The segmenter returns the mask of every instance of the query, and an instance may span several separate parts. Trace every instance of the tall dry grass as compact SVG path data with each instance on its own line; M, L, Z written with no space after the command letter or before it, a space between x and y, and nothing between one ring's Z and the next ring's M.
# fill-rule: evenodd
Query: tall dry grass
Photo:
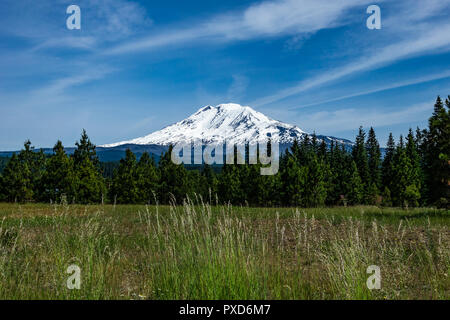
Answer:
M71 206L66 204L17 206L8 205L0 225L0 298L5 299L421 299L448 299L450 295L450 256L449 233L447 225L448 213L444 212L432 223L425 215L418 220L398 218L404 211L391 209L386 214L398 217L393 221L366 215L367 207L353 208L355 214L342 215L339 209L257 209L227 206L213 206L198 200L188 200L181 206L101 206L93 207ZM71 263L81 267L81 290L69 290L65 284L69 275L65 271ZM365 272L369 265L378 265L381 269L381 290L369 290L365 284L369 275Z

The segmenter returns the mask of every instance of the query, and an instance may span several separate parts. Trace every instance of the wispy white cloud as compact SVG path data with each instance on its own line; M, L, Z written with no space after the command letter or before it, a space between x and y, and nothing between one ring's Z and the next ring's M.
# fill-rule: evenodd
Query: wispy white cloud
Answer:
M103 78L116 70L112 68L103 66L98 66L94 69L88 69L84 71L76 73L72 75L55 80L49 84L38 89L32 91L31 95L32 99L39 99L41 100L45 98L50 99L60 99L65 92L69 89L73 87L82 85L92 81L98 80Z
M237 74L232 76L233 80L229 88L228 87L227 97L228 101L240 101L243 97L249 84L249 79L245 76Z
M299 106L291 108L289 109L292 110L299 109L324 104L326 103L339 101L347 99L376 93L394 89L425 83L443 79L450 78L450 70L446 71L446 72L418 78L411 80L407 80L405 81L392 83L388 85L379 87L374 89L366 90L354 93L316 102L307 104L303 104Z
M50 38L41 42L32 48L31 52L43 49L54 48L74 48L88 50L94 50L98 42L96 38L91 36L85 37L81 37L67 36L65 37L60 37Z
M94 24L95 29L94 32L102 37L106 37L106 40L116 40L121 39L135 33L139 28L147 28L153 24L153 20L148 17L146 11L137 1L117 0L81 0L86 2L86 6L91 8L90 12L95 12L96 16L90 19L89 21Z
M65 26L64 16L65 12L60 10L72 3L60 0L56 1L12 0L2 0L0 4L0 18L2 25L1 33L16 36L27 39L33 44L34 50L55 47L69 48L92 49L96 45L122 40L133 34L138 34L141 29L150 27L153 22L147 15L146 11L137 1L121 0L77 0L76 4L82 8L81 15L81 31L68 31Z
M357 73L375 69L392 63L399 60L412 57L419 55L436 51L443 52L450 50L450 24L447 23L428 29L415 37L414 38L398 42L380 48L370 55L364 56L358 60L337 68L331 70L318 76L304 80L293 86L281 90L273 94L260 98L251 104L255 106L260 106L275 102L294 95L304 92L308 90L349 76Z
M336 0L332 1L324 0L279 0L277 1L266 1L252 5L243 11L239 12L233 12L212 17L206 21L171 28L140 39L116 46L108 50L107 54L121 54L144 50L150 50L163 47L183 44L195 41L227 41L246 40L265 37L271 37L287 35L310 34L322 29L334 27L348 22L345 13L352 8L364 6L370 0Z
M360 125L367 127L371 126L375 127L379 127L402 124L415 123L422 121L428 118L433 109L434 101L430 101L403 108L391 108L392 111L386 111L381 112L375 109L362 112L358 109L352 108L341 109L332 111L322 111L309 114L300 117L296 116L299 124L304 124L306 129L313 129L321 133L332 134L346 131L353 130ZM291 117L295 117L293 114Z
M373 43L365 52L361 52L360 58L342 66L336 67L318 75L302 80L296 84L269 95L260 98L252 103L256 106L263 106L329 83L359 73L376 69L396 62L405 59L425 54L438 52L442 53L450 50L450 25L445 18L445 14L450 8L450 0L431 0L412 3L408 1L391 2L396 8L397 13L386 17L383 14L383 27L380 36L380 41Z

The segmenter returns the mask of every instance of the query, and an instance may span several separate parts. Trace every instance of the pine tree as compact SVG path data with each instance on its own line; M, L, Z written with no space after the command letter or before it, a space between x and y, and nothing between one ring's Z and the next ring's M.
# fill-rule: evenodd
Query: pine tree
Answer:
M324 175L326 172L324 163L318 159L315 153L311 152L309 158L308 164L303 167L307 174L305 182L302 187L303 193L303 205L306 207L313 207L322 206L324 203L326 198L327 192Z
M374 129L371 126L368 136L366 146L368 158L368 165L369 169L370 181L371 185L374 185L377 189L381 189L381 155L379 143L378 143Z
M417 150L417 142L411 128L407 137L406 150L406 154L411 164L411 170L409 176L409 192L411 195L418 196L417 201L420 197L420 193L422 181L421 163L419 154ZM413 206L417 205L415 201L410 201ZM411 197L408 198L412 199Z
M74 151L73 157L75 166L80 164L87 158L93 163L94 167L98 168L99 164L99 160L96 154L96 147L91 141L87 134L86 130L83 129L80 140L75 143L76 147L77 147Z
M105 187L103 179L98 170L94 165L89 159L90 158L85 157L75 168L76 180L76 202L85 204L94 203L100 203L105 193Z
M352 156L358 169L358 172L361 179L364 191L364 195L363 200L364 203L368 203L370 198L369 194L370 178L370 174L369 170L367 153L365 145L365 133L362 127L360 127L359 132L356 138L355 144L352 150Z
M29 200L38 200L42 185L41 182L42 177L45 170L45 163L46 159L42 149L36 153L34 148L31 144L30 139L24 142L24 147L17 156L19 160L25 168L24 174L28 174L24 178L29 182L30 196Z
M322 140L319 147L318 151L318 155L319 157L322 161L326 161L327 159L327 146L325 140L326 139L322 139Z
M316 153L318 152L318 141L317 136L315 132L315 130L312 135L311 142L311 147L313 152Z
M350 176L350 180L348 186L348 190L347 197L350 204L354 205L359 204L362 202L364 195L364 188L363 184L359 175L358 169L355 161L351 162Z
M38 200L38 194L41 187L41 180L45 166L45 157L43 151L35 152L29 140L24 143L24 147L18 154L13 156L5 167L3 180L6 197L9 201L27 201Z
M237 165L224 164L222 168L218 185L218 190L219 198L222 203L226 203L229 202L236 205L240 204L244 204L243 201L242 192L240 179L239 172Z
M73 164L73 160L66 155L61 141L58 141L55 145L53 149L54 154L47 160L45 171L42 178L42 192L39 200L48 201L57 201L61 200L63 195L65 195L70 203L75 196L76 188L76 179Z
M390 191L394 188L391 187L393 186L394 178L394 168L395 146L395 142L392 133L390 133L389 136L386 148L386 151L385 156L382 163L382 184L384 189L387 189L386 188ZM390 192L388 193L391 194Z
M395 152L394 161L394 169L393 186L391 191L393 192L392 197L394 204L399 205L403 207L407 207L410 205L416 205L417 199L412 198L413 193L412 195L411 191L417 187L414 185L412 175L412 167L411 160L408 156L406 150L403 140L403 136L400 136L400 140Z
M2 173L0 173L0 201L7 201L7 197L5 188L5 184L4 179Z
M257 205L261 196L264 196L260 193L265 191L262 188L262 181L260 173L260 163L250 165L246 164L244 165L240 165L236 168L238 169L237 176L238 174L240 184L239 189L239 196L234 200L238 203L243 203L247 202L251 205ZM224 173L231 168L227 167ZM220 188L224 191L224 185Z
M211 204L212 204L217 194L217 184L218 184L216 175L214 171L212 169L210 165L206 164L205 163L202 169L201 174L201 175L203 179L203 184L202 182L200 186L201 190L201 194L203 198L203 200Z
M87 135L85 130L83 130L80 141L76 141L76 148L73 155L74 169L76 176L76 201L80 203L98 203L104 198L105 188L104 180L100 171L99 161L95 149L96 148Z
M382 196L382 202L381 204L386 207L389 207L393 205L392 202L390 189L386 186L383 191Z
M281 163L283 163L280 174L281 174L282 188L282 196L283 202L287 205L297 206L302 204L302 194L301 196L304 175L299 166L296 157L288 153ZM291 151L294 152L294 150Z
M286 155L288 156L291 155L298 159L300 159L300 144L297 139L294 139L292 146L290 148L291 151L290 152L288 148L286 151ZM287 156L286 159L287 161Z
M351 168L351 164L352 160L350 155L346 152L344 144L341 146L332 144L331 149L330 147L329 166L331 171L330 176L330 185L328 193L328 204L333 205L340 204L344 201L346 196L348 192L347 183L351 177L349 170Z
M162 155L160 159L158 168L160 181L159 182L159 190L160 202L166 204L170 203L172 201L181 204L185 198L189 188L188 183L186 170L183 165L177 165L172 162L171 157L173 146L169 146L168 151Z
M22 202L31 199L33 194L32 192L30 179L29 181L30 173L29 168L22 162L21 162L16 154L13 154L11 158L7 164L3 172L3 181L7 200L11 202Z
M449 188L450 174L450 147L449 143L450 137L450 97L446 99L446 109L440 97L438 96L434 107L434 111L428 122L428 128L425 132L423 154L424 158L423 165L424 176L426 187L426 197L428 204L437 204L448 205L450 194Z
M158 189L158 179L159 181L158 173L154 159L146 152L144 152L141 157L137 165L136 171L137 177L137 185L139 192L139 197L138 195L139 202L146 203L150 203L154 202L154 198Z
M111 196L114 197L114 201L121 204L133 204L137 203L140 197L139 190L138 186L139 182L137 170L137 166L136 157L132 151L127 148L125 158L120 160L119 166L114 176L111 191Z

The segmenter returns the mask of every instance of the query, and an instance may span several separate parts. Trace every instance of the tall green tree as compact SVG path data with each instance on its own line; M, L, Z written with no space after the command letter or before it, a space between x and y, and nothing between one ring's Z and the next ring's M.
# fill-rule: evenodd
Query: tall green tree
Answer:
M201 173L202 181L199 187L203 200L207 202L212 204L215 201L217 193L217 188L218 184L217 177L214 171L209 164L204 164L203 169L202 167Z
M136 170L137 176L137 181L139 193L139 201L143 203L153 203L155 200L155 196L158 190L158 179L159 181L158 171L154 159L147 153L149 152L144 152L140 158L139 163L138 161Z
M3 180L5 192L9 201L17 201L21 202L26 201L37 200L39 191L41 187L41 181L45 166L45 157L42 150L39 152L35 152L29 140L24 143L24 148L16 155L15 153L6 166L3 173Z
M425 137L424 140L423 154L424 158L423 163L424 178L426 186L426 199L429 204L434 204L442 202L447 202L443 205L448 205L450 196L449 192L450 170L450 147L449 143L450 137L450 97L446 99L445 107L440 97L438 96L435 104L433 113L428 122L428 128L424 133Z
M6 191L5 188L5 184L4 179L2 173L0 173L0 201L6 201L7 199Z
M168 151L162 155L160 159L158 168L160 181L159 182L159 190L160 202L166 204L170 203L171 201L175 201L176 203L181 204L189 191L189 182L187 178L187 174L186 170L182 164L178 165L172 162L171 157L173 146L169 146Z
M396 148L394 139L392 133L390 133L387 144L384 158L382 164L382 176L383 194L390 196L393 189L394 177L394 162L395 152ZM390 198L389 201L390 203Z
M45 201L57 201L61 200L63 195L67 196L67 201L72 202L75 196L76 188L76 177L73 164L73 159L68 157L65 151L61 141L58 140L53 149L53 155L46 161L46 168L42 178L42 191L40 196L40 200Z
M370 173L369 169L367 151L365 145L365 133L362 127L360 127L358 134L356 138L355 145L353 146L352 153L353 160L357 166L358 172L362 182L365 196L364 197L364 203L368 203L369 201Z
M218 190L219 198L222 203L230 202L236 204L245 204L242 202L246 199L243 199L240 178L240 174L239 169L237 165L229 164L223 164L222 171L220 175L220 179L218 183Z
M423 178L421 167L421 161L420 156L418 150L418 146L417 141L411 128L407 137L406 149L405 151L407 156L410 161L411 165L411 170L409 178L410 182L409 184L414 186L420 197L420 192L422 184Z
M372 126L369 131L366 146L368 158L369 178L367 193L367 202L370 204L377 204L380 192L381 186L381 153L379 144L374 130Z
M418 187L414 184L414 178L412 162L408 155L403 139L403 136L400 136L400 141L397 147L394 158L394 178L392 190L392 197L394 204L402 206L402 207L417 206L420 195Z
M26 177L30 184L29 188L32 190L32 197L35 201L38 199L42 184L41 185L41 181L45 168L45 164L46 158L42 149L38 152L36 152L29 139L24 144L24 148L19 152L18 157L19 161L26 167L26 171L29 176Z
M372 126L369 131L366 146L368 158L368 164L370 179L370 183L374 185L377 189L381 189L381 153L379 144Z
M90 140L85 130L83 130L80 140L76 142L76 148L73 155L74 169L77 181L76 186L76 201L80 203L99 203L105 196L105 183L100 170L99 161L95 151L96 147Z
M292 154L288 152L282 162L281 174L282 188L282 197L283 201L286 205L297 206L302 205L302 197L301 193L305 178L305 174L301 170L296 157ZM296 151L295 148L292 152Z
M309 160L307 164L303 166L304 170L306 173L306 179L301 181L305 182L302 187L303 195L303 206L308 207L313 207L322 206L324 203L326 198L327 192L325 180L325 174L328 172L324 162L319 159L318 158L315 152L311 152L309 156Z
M83 128L80 140L75 143L76 147L73 154L75 166L81 164L87 157L97 169L99 165L99 160L96 153L96 147L91 141L87 134L86 130Z
M3 182L7 200L11 202L21 202L32 199L33 195L32 185L30 179L31 173L28 166L25 165L25 163L21 162L16 154L13 154L11 158L5 168L3 172Z
M359 204L363 201L364 193L364 188L363 184L359 175L359 172L355 161L353 159L351 163L350 174L350 179L348 184L348 188L347 197L350 204L355 205Z
M125 158L120 160L120 163L114 176L112 185L111 190L111 196L114 200L115 203L124 204L133 204L137 203L140 199L139 188L139 179L137 169L136 155L127 148Z

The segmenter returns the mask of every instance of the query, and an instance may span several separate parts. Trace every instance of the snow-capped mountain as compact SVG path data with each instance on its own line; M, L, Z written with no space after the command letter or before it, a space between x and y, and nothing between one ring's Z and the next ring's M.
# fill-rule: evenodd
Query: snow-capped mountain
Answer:
M165 146L181 142L200 141L204 144L219 143L225 143L239 145L266 140L269 136L273 142L277 142L282 145L286 145L292 143L295 139L299 140L303 135L308 134L296 126L288 124L272 119L261 113L247 106L229 103L216 106L207 106L203 107L186 119L143 137L111 144L103 145L100 147L109 148L125 145L158 145ZM325 139L328 144L332 140L347 144L352 144L351 141L332 137L318 136L319 140Z

